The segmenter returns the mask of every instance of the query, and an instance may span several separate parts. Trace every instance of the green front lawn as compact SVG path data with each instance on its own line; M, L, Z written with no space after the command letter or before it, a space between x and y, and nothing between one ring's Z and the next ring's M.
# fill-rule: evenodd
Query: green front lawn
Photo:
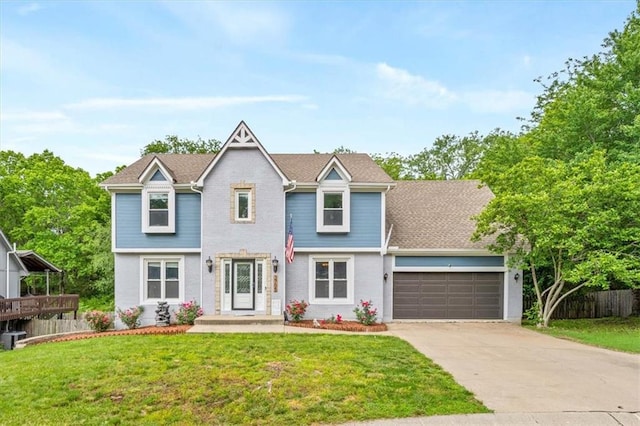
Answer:
M461 413L480 413L489 411L449 375L402 340L389 336L276 334L141 335L104 337L68 342L43 344L0 353L0 424L265 424L287 424L338 423L358 420Z
M617 318L613 317L608 318L588 319L558 320L553 320L548 328L539 328L529 325L529 328L557 337L565 338L600 347L627 352L636 353L640 353L640 317Z

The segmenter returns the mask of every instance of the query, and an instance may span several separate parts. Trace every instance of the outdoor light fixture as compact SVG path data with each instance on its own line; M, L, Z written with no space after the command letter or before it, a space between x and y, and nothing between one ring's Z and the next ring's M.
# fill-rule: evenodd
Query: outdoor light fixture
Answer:
M278 260L275 256L272 261L272 265L274 274L277 273L279 261Z
M205 263L208 269L208 272L211 273L213 268L213 261L209 256Z
M383 278L383 279L386 284L388 277L388 273L384 273Z
M520 277L519 273L516 273L514 276L514 278L516 282L518 281Z

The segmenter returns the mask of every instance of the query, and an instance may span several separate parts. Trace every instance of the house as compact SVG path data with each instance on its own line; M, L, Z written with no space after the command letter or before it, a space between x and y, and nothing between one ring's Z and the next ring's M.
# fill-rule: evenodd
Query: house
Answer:
M17 320L25 320L44 315L49 316L78 310L79 297L77 294L71 295L50 295L49 281L50 275L62 273L60 269L33 251L29 250L18 250L15 244L11 245L4 233L0 229L0 336L6 348L13 348L13 340L8 345L5 338L10 337L7 331L11 328L11 322ZM33 274L43 276L47 295L33 296L27 293L27 296L22 296L24 289L21 288L21 282L23 278ZM21 336L26 333L20 332Z
M246 124L241 121L217 154L149 154L100 184L112 195L112 247L115 257L115 304L120 308L146 305L143 324L153 324L157 302L168 301L174 310L180 302L196 300L208 315L281 315L286 304L295 299L310 302L306 317L322 319L338 314L353 319L353 309L362 300L370 300L384 321L399 319L481 319L520 320L522 287L514 272L507 267L507 257L488 252L482 244L469 241L474 226L471 216L480 212L493 194L473 181L443 181L395 182L366 154L269 154ZM286 258L285 247L290 228L295 241L292 263Z

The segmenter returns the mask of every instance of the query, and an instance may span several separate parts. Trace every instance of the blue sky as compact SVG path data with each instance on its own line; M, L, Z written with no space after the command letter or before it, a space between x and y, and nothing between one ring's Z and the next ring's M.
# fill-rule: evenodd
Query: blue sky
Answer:
M541 88L533 79L562 69L565 59L598 53L603 38L613 29L620 29L636 5L636 1L534 1L412 2L380 1L194 2L162 1L38 2L1 0L0 9L0 149L20 151L27 155L49 149L69 164L96 174L136 160L145 145L170 133L189 138L216 138L224 142L240 120L244 119L270 153L328 151L340 146L367 153L397 152L404 155L418 153L442 134L464 135L475 130L486 133L497 127L517 132L521 124L515 118L528 115Z

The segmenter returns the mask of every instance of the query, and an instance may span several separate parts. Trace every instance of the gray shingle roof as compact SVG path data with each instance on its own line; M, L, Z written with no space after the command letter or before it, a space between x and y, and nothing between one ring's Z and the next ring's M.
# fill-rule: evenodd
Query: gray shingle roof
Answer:
M115 175L107 179L103 183L104 185L123 184L137 184L140 176L150 163L155 156L166 166L176 179L176 183L181 184L187 184L198 179L198 178L207 167L216 155L213 154L148 154L138 160Z
M322 170L332 158L334 154L272 154L271 156L276 163L287 177L298 182L314 182L316 178ZM351 175L353 182L368 183L392 183L393 181L371 158L368 154L358 153L352 153L350 154L336 154L336 156Z
M214 158L214 154L150 154L143 157L117 174L104 181L103 185L124 184L136 184L140 175L151 162L156 155L175 177L178 184L184 184L197 180ZM332 157L332 154L271 154L271 158L285 175L290 179L299 182L313 182ZM366 154L337 154L338 158L351 175L354 182L365 183L390 183L394 181Z
M493 193L485 186L479 188L480 182L472 180L460 180L456 181L398 181L396 187L387 193L386 211L387 215L387 226L393 225L389 246L404 249L484 249L487 242L471 242L470 238L475 229L475 223L471 217L480 213L483 208L493 197Z

